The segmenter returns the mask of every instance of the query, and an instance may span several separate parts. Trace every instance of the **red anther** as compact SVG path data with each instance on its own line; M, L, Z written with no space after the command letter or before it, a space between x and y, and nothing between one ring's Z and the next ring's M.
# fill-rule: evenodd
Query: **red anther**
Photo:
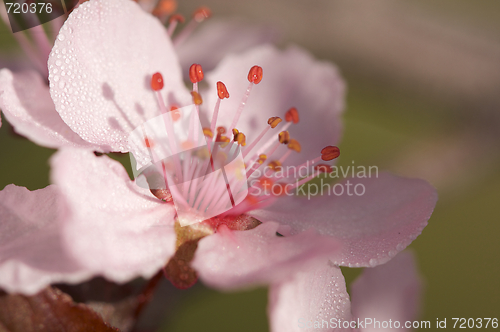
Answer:
M158 73L153 74L151 80L151 87L154 91L158 91L162 89L164 86L164 82L161 73L157 72Z
M334 146L327 146L321 150L321 159L325 161L329 161L334 159L338 157L340 154L340 150L338 147Z
M301 147L300 143L296 140L294 139L290 139L288 144L288 148L297 152L301 152Z
M192 83L197 83L204 79L204 74L202 68L200 64L192 64L189 70L189 76Z
M147 148L151 148L154 147L154 142L150 139L146 137L144 140L144 142Z
M282 123L282 119L278 117L272 117L268 119L268 124L269 124L271 128L275 128L281 121Z
M288 131L283 131L279 133L278 138L280 143L284 144L288 144L290 140L290 135Z
M334 170L333 169L330 165L324 164L319 164L315 166L314 165L314 169L321 172L326 173L330 173Z
M175 21L179 22L180 23L184 23L185 21L185 20L184 16L183 16L179 14L175 14L173 15L169 18L168 23L170 24Z
M191 94L193 98L193 101L195 105L201 105L203 101L201 96L198 92L194 91L192 91Z
M176 106L171 106L170 108L170 112L172 119L174 122L180 119L181 115L179 108Z
M199 23L212 16L211 10L207 7L204 7L204 6L195 10L193 14L193 19L197 22Z
M299 122L299 115L297 110L294 106L287 111L285 115L285 119L287 122L291 122L295 123L295 124Z
M248 81L257 84L261 82L263 75L263 71L262 67L258 66L253 66L250 70L248 76Z
M217 90L218 96L220 99L229 98L229 94L226 87L224 83L219 81L218 83L217 81Z

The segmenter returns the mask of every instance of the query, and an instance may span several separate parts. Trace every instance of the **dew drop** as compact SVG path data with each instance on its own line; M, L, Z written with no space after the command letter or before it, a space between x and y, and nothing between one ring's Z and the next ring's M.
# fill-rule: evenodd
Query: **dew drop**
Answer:
M65 39L65 35L61 33L60 33L57 38L59 39L57 40L63 41Z
M371 260L370 258L369 265L373 267L377 264L377 260L373 258Z

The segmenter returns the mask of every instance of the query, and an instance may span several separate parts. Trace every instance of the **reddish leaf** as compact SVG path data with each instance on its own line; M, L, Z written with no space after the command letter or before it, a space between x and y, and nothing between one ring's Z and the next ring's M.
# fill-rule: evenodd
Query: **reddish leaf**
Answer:
M50 287L33 296L0 294L0 331L18 332L78 332L82 331L105 332L115 332L119 330L110 326L103 321L100 315L95 312L86 305L74 303L70 296L57 289Z

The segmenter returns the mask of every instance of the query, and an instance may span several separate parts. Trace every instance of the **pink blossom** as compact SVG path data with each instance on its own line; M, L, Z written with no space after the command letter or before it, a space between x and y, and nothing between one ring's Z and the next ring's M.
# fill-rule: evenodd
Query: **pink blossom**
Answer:
M189 263L176 256L181 232L175 225L175 210L171 203L163 202L131 181L122 166L106 156L96 157L89 148L125 152L130 151L128 134L146 120L161 113L157 99L149 84L154 73L163 73L164 87L158 94L168 106L192 104L191 95L183 84L181 68L171 41L161 24L131 1L97 0L84 3L72 13L61 30L49 59L50 101L47 96L43 82L39 82L39 94L18 98L27 91L15 90L17 78L7 71L0 72L3 91L1 102L11 112L17 108L20 116L35 109L25 106L26 101L45 98L47 109L52 101L60 118L43 127L34 110L25 122L27 131L38 129L36 136L41 141L51 137L54 146L64 146L51 160L53 186L32 193L12 185L1 192L0 214L5 228L0 246L0 286L10 291L33 293L50 283L58 281L77 282L94 275L101 275L121 283L137 276L149 277L174 258L180 268ZM197 248L190 266L206 284L223 290L265 284L280 285L271 297L273 321L280 321L281 302L310 295L309 301L289 309L317 316L324 299L336 299L343 304L329 313L338 317L350 317L345 287L338 265L362 267L385 263L418 236L427 223L437 199L435 190L424 181L381 174L378 178L349 180L354 184L363 184L367 192L361 196L324 196L309 200L304 197L273 197L272 204L254 204L197 226L192 230L203 234L196 238ZM306 51L293 47L281 51L270 45L263 45L252 50L225 58L214 71L205 75L209 88L201 93L204 99L200 113L208 119L217 100L216 81L224 81L232 97L221 102L217 124L229 127L248 87L248 69L257 64L264 69L264 79L254 86L236 126L251 142L265 128L270 117L281 116L292 106L304 111L298 124L282 124L302 146L300 154L277 150L277 156L287 154L286 162L294 166L306 160L318 159L322 147L338 143L341 127L339 118L343 108L344 85L335 67L327 63L317 62ZM303 284L311 277L307 271L313 271L318 281L296 293L293 285L286 285L287 276L294 275ZM262 222L257 227L232 223L244 212ZM258 156L269 142L274 143L276 134L270 132L254 148ZM30 246L37 233L44 231L46 238L57 238L53 246L42 240L35 246ZM56 260L38 261L30 258L38 251L47 257L65 256ZM333 287L330 294L323 294L324 287ZM45 226L41 229L36 220L42 220ZM26 250L11 249L25 246Z

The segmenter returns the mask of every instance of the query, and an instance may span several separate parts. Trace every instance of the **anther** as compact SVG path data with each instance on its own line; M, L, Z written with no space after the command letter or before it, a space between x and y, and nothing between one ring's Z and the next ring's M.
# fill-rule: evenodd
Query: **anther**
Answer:
M225 134L226 132L226 128L224 126L220 126L215 130L217 130L217 134L220 135Z
M301 147L300 143L296 140L294 139L290 139L288 144L288 148L297 152L301 152Z
M260 154L258 159L257 162L257 163L262 164L267 160L267 155L265 154Z
M198 92L194 91L192 91L191 94L193 98L193 101L195 105L201 105L203 101L201 96Z
M234 135L234 141L238 143L239 145L244 146L246 145L246 137L243 133L239 132Z
M158 73L153 74L151 80L151 87L154 91L158 91L162 89L164 86L164 82L161 73L157 72Z
M218 96L220 99L229 98L229 94L226 87L224 83L219 81L218 83L217 81L217 90Z
M285 119L287 122L291 122L295 123L295 124L299 122L299 115L297 110L294 106L287 111L285 115Z
M313 167L317 171L325 173L331 173L333 170L331 166L326 164L319 164Z
M325 161L329 161L334 159L338 157L340 154L340 150L338 147L334 146L327 146L321 150L321 159Z
M260 83L260 80L261 82L263 76L263 72L262 67L258 66L253 66L250 70L248 76L249 83L250 82L256 84Z
M272 187L274 183L273 182L270 178L263 177L258 180L258 185L266 191Z
M211 129L209 128L203 128L203 131L204 135L210 138L213 138L213 133Z
M153 141L150 139L146 137L144 140L145 146L148 148L150 148L154 147L154 141Z
M157 5L154 9L152 13L154 16L161 17L159 18L165 17L173 13L177 8L177 2L174 0L160 0Z
M180 14L174 14L169 18L168 23L171 24L175 22L182 23L186 22L185 21L185 17Z
M206 19L208 19L212 15L211 11L208 7L204 7L204 6L195 10L193 14L193 18L196 22L200 23Z
M281 121L282 123L282 119L279 117L272 117L268 119L268 123L270 126L270 127L274 129Z
M271 189L272 194L275 196L282 196L289 193L288 192L287 185L282 183L278 183L274 185L273 186Z
M277 161L272 161L268 164L268 168L275 172L280 171L282 167L282 166L281 162Z
M283 144L288 144L290 139L290 135L288 131L283 131L279 133L278 138L280 143Z
M202 68L203 67L199 64L192 64L189 70L189 77L192 83L197 83L204 79L204 74Z

